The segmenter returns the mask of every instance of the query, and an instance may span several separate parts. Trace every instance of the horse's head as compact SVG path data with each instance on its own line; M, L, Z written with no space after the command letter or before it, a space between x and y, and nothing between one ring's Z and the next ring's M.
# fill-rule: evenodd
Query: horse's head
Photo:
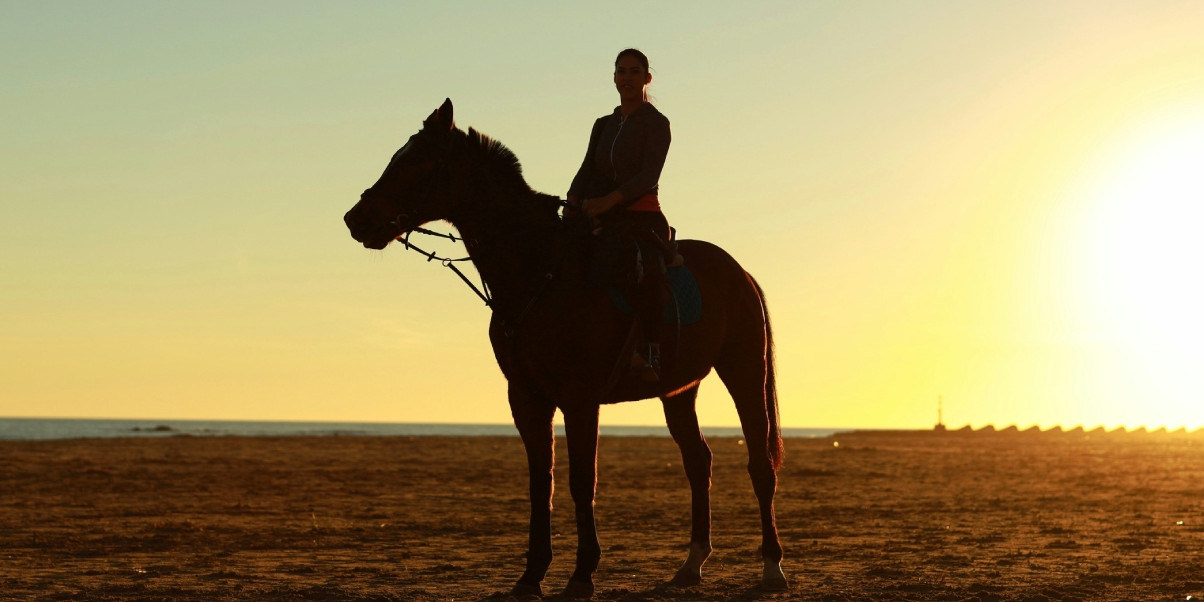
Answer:
M428 222L447 218L446 209L439 193L445 182L448 156L455 130L452 104L449 98L427 118L422 129L411 137L403 147L396 152L378 181L363 193L359 201L345 215L344 220L353 238L369 249L382 249L398 237Z

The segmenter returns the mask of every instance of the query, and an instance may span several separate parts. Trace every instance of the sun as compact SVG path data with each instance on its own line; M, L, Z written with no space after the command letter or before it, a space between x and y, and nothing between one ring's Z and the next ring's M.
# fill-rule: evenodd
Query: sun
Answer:
M1085 261L1080 269L1104 332L1127 356L1126 364L1141 373L1143 395L1130 403L1139 405L1146 424L1195 427L1204 425L1204 114L1192 119L1168 119L1124 138L1095 171L1087 202Z

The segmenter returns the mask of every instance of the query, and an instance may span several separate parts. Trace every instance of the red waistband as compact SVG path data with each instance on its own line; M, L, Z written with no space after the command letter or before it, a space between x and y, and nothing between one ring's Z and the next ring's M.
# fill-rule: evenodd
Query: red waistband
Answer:
M638 199L632 204L624 208L629 211L661 211L657 194L646 194Z

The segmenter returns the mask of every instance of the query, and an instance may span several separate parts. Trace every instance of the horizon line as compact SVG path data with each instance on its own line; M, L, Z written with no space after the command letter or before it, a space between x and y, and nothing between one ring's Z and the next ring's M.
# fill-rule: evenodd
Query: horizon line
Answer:
M1191 426L1185 423L1173 424L1141 424L1137 425L1097 423L1075 423L1068 426L1060 423L1047 426L1037 422L1025 427L1014 422L999 426L992 422L980 423L967 422L963 426L955 427L942 423L927 427L913 426L781 426L782 429L795 429L849 431L920 431L929 430L955 432L962 431L1073 432L1119 432L1197 431L1204 430L1204 425ZM513 426L513 422L477 422L443 421L429 422L417 421L326 419L236 418L169 418L78 416L0 416L0 420L86 420L95 421L190 422L240 422L318 424L384 424L407 425L463 426ZM665 428L665 424L614 424L600 423L604 427ZM740 424L701 424L700 428L740 428Z

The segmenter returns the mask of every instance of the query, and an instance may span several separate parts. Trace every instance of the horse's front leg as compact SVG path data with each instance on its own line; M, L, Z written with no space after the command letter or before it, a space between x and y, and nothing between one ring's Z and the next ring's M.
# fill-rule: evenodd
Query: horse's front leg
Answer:
M552 505L554 450L553 420L555 409L553 405L511 383L509 390L509 398L513 419L525 447L529 470L529 494L531 507L526 568L511 593L518 598L539 598L542 594L541 583L552 561L551 527L550 522Z
M592 576L599 564L601 553L594 517L594 501L596 489L598 432L599 426L599 408L595 406L564 413L565 429L570 465L570 489L575 508L578 545L575 569L564 592L565 596L575 598L590 598L593 594L594 588Z

